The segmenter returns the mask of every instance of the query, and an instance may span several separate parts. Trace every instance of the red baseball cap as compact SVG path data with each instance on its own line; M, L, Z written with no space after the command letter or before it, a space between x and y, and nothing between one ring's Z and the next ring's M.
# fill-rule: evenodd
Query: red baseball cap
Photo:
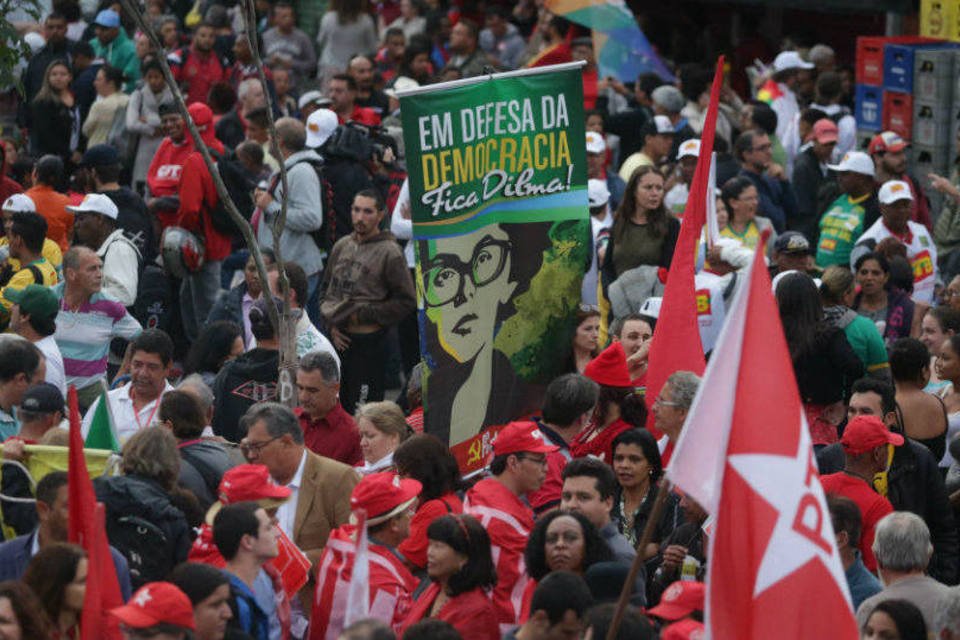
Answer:
M828 118L822 118L814 123L813 130L813 136L816 141L822 144L838 141L839 133L838 127L833 121Z
M870 415L860 415L849 421L845 429L841 441L844 451L852 455L857 455L868 452L884 444L902 445L904 441L903 436L892 432L878 417Z
M422 489L422 485L419 481L412 479L401 479L397 474L390 472L381 472L365 476L354 488L350 497L351 510L364 509L368 516L367 521L368 525L376 525L386 521L408 509L418 497Z
M874 137L869 144L868 149L868 153L872 155L876 153L888 152L899 152L907 147L907 142L899 135L892 131L884 131Z
M288 487L278 485L272 478L267 467L259 464L242 464L225 471L218 489L218 496L219 500L212 505L206 514L205 519L206 523L212 525L215 516L224 505L247 501L252 501L256 502L266 509L276 508L288 500L292 492Z
M702 611L704 607L705 595L705 584L701 582L687 581L675 581L665 590L658 605L647 611L649 615L672 621L684 618L697 611Z
M615 340L585 367L583 375L600 385L612 387L632 387L625 353L621 342Z
M685 619L670 625L663 630L660 636L661 640L701 640L706 637L704 624L692 619Z
M109 610L111 614L118 618L121 622L130 627L140 629L151 627L163 623L169 624L186 629L195 630L193 608L188 596L175 585L169 582L154 582L146 584L135 593L126 605Z
M551 453L557 451L559 447L547 444L544 436L535 423L530 421L518 421L510 423L500 430L493 442L493 448L494 456L525 452L532 453Z

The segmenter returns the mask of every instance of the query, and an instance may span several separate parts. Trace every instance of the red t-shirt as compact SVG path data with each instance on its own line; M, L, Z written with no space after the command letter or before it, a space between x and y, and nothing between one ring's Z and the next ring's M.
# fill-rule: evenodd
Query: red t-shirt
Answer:
M299 406L294 410L300 422L301 427L304 433L304 440L308 449L319 455L330 458L351 466L363 464L359 431L352 417L338 403L325 417L314 421Z
M338 115L338 120L339 124L344 124L348 121L352 121L369 126L377 126L381 124L380 116L372 109L355 105L354 109L351 114L348 120L345 120Z
M211 87L225 78L225 71L219 59L214 51L204 54L197 52L192 46L179 51L179 57L187 59L184 63L173 66L172 70L174 78L182 85L186 85L185 101L188 106L195 102L207 103L207 98Z
M877 564L872 549L876 525L878 521L894 510L888 499L875 492L873 488L864 479L842 472L821 476L821 484L825 492L840 495L850 499L855 502L861 511L862 525L862 532L858 547L862 554L865 566L872 572L876 572Z

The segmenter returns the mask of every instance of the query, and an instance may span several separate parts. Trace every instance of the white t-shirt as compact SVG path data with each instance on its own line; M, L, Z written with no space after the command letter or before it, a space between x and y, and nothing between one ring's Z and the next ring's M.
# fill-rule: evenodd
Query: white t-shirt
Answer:
M591 227L593 242L593 254L591 258L590 267L585 274L582 282L581 299L583 304L590 305L596 305L598 302L597 290L598 286L598 241L603 231L611 228L613 221L613 217L608 208L605 217L601 218L591 217Z
M726 312L723 295L724 285L730 281L715 274L703 271L695 275L695 296L697 308L697 315L702 345L704 353L709 353L715 346L725 320Z
M907 222L910 237L905 240L901 238L907 249L907 258L912 268L914 279L914 289L911 298L916 302L931 304L933 300L935 284L938 278L937 251L935 244L926 227L912 221ZM881 217L860 236L851 253L851 268L853 268L857 260L868 249L867 242L871 240L877 245L883 240L894 235L885 225Z
M46 359L46 370L45 381L57 387L63 394L65 399L67 393L66 380L62 355L53 335L45 337L34 344L44 355Z

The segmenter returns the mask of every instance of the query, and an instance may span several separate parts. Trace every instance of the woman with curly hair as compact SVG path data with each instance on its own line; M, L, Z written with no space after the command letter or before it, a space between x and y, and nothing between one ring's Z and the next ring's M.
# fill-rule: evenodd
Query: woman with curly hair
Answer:
M56 639L79 638L80 617L85 597L88 562L86 552L78 545L63 543L54 543L44 547L32 558L21 581L31 589L40 601L53 627L50 637Z

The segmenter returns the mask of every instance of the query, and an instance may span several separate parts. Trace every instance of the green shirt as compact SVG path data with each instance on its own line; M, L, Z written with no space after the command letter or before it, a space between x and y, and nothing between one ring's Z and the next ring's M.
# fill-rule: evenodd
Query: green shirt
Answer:
M873 373L888 368L888 358L883 339L874 323L868 318L858 314L855 319L844 328L845 335L853 350L862 361L868 373Z
M848 266L852 248L864 230L863 225L866 212L863 203L869 198L869 194L853 200L847 194L843 194L831 203L819 222L820 234L815 263L822 268L834 265Z
M662 253L665 236L655 236L651 224L637 224L631 221L627 220L622 231L618 236L613 238L614 246L613 263L617 277L626 271L642 265L659 265Z

